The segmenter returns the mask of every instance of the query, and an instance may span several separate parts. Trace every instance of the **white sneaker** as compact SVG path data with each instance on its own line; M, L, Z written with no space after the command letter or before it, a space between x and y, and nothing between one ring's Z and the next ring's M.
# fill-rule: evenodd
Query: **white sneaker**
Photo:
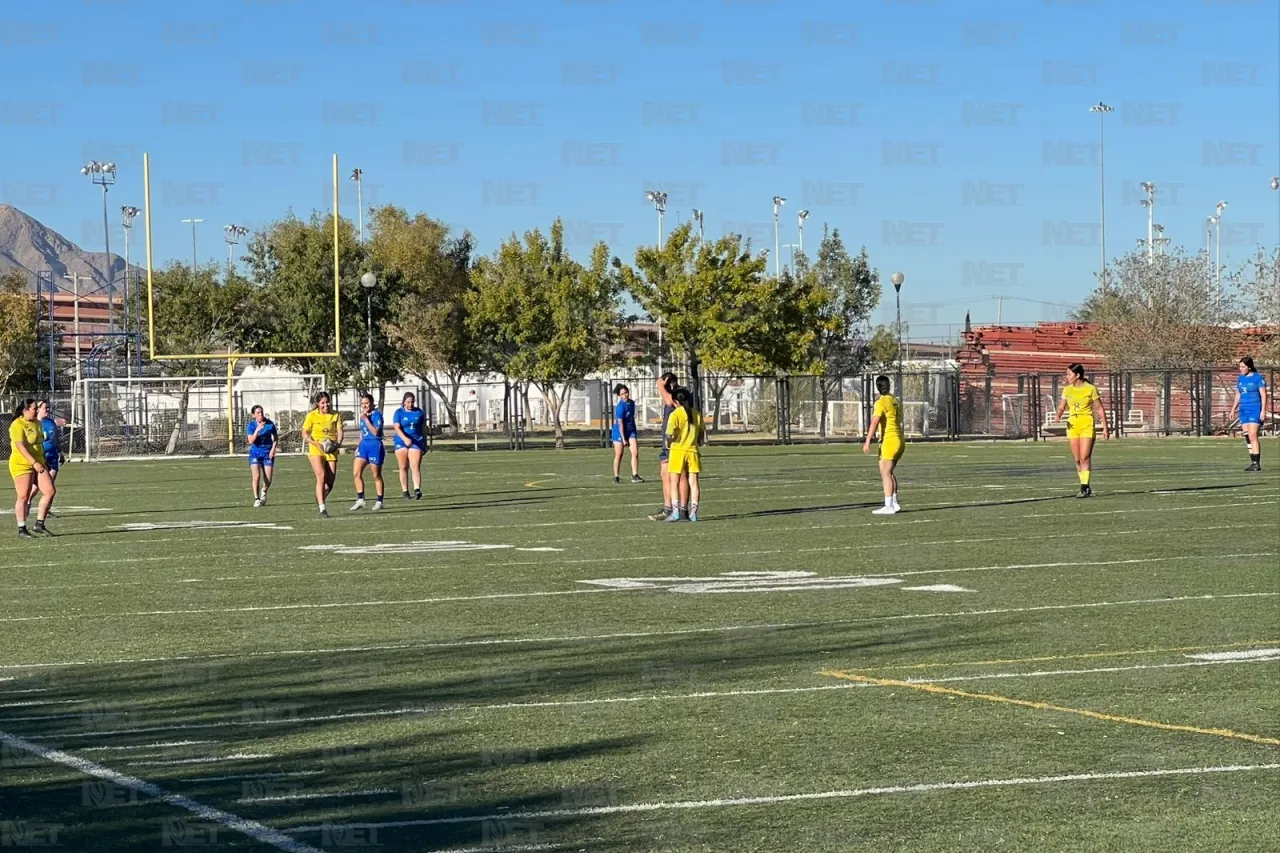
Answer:
M891 515L896 514L899 510L898 508L892 505L888 505L874 510L872 514L881 515Z
M357 499L353 505L351 506L350 511L354 512L363 509L366 505L366 501L363 499Z
M267 492L263 491L259 499L259 505L264 506L267 504Z
M379 511L384 509L384 503L381 501L376 501L373 507L373 511Z
M262 506L262 500L263 499L259 498L254 500L253 508L258 508Z

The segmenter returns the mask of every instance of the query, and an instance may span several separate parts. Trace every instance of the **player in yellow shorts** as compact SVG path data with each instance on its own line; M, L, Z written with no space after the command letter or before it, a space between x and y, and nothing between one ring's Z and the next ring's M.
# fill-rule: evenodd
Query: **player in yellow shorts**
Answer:
M44 430L37 416L38 403L33 399L26 399L21 402L18 414L14 417L9 430L11 453L9 460L9 469L16 491L15 511L19 538L30 538L26 525L32 493L38 485L41 495L34 532L41 535L51 536L45 525L45 520L56 492L53 481L47 466L43 448Z
M343 429L340 416L330 410L331 403L329 393L322 391L315 396L315 407L307 416L302 426L302 432L307 444L309 461L316 477L316 495L320 518L328 518L326 499L335 482L337 467L337 453L343 439Z
M1101 425L1104 441L1110 438L1105 414L1097 388L1086 380L1083 366L1077 362L1068 366L1068 384L1064 387L1062 400L1057 410L1056 419L1060 422L1064 412L1068 411L1067 436L1080 481L1079 498L1091 498L1091 458L1097 430L1097 424Z
M701 412L694 407L692 393L689 389L681 387L675 390L672 397L676 407L667 421L666 434L669 456L667 471L670 492L673 501L672 512L664 521L671 522L679 521L682 509L679 500L681 475L687 475L689 492L688 521L696 522L700 496L699 478L700 470L700 443L703 433L703 420Z
M878 515L891 515L901 511L898 499L895 469L905 450L905 442L902 423L902 403L890 394L891 382L887 376L881 375L876 378L876 387L879 397L875 403L863 450L864 454L869 454L872 439L881 429L879 467L884 493L884 506L873 511Z

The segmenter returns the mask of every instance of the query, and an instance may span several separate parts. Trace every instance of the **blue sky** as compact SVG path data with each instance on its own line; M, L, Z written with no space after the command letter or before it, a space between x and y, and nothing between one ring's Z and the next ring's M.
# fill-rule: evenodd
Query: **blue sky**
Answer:
M1280 170L1280 0L1172 0L1163 4L1074 0L866 0L862 2L737 0L369 0L363 3L287 0L166 3L155 0L61 0L8 6L0 19L1 201L17 205L89 250L102 249L101 194L77 170L88 159L113 159L120 173L109 197L112 249L121 249L120 204L142 205L141 153L151 153L156 261L190 257L189 217L199 217L199 260L226 259L223 225L260 226L286 212L327 208L332 153L340 154L344 216L357 215L351 168L364 169L366 205L391 202L472 230L486 254L508 235L563 217L577 253L604 238L624 260L657 237L656 215L643 193L655 185L668 191L667 229L700 207L709 236L737 229L772 250L772 195L782 195L781 244L796 243L796 212L807 207L806 247L815 247L824 224L839 228L853 248L865 244L881 273L904 271L903 305L913 338L942 336L971 309L975 321L994 321L1000 294L1005 322L1058 318L1090 290L1099 261L1098 119L1087 108L1101 99L1116 109L1106 117L1107 250L1112 255L1133 249L1148 227L1137 183L1156 183L1156 218L1174 245L1203 248L1206 218L1223 199L1223 261L1280 241L1280 195L1267 184ZM892 290L877 320L892 313Z

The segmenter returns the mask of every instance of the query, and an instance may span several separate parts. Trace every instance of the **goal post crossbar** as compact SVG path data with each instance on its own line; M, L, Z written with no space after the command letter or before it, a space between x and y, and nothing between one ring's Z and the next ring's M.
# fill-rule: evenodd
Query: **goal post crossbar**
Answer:
M340 220L339 211L339 159L336 153L332 155L333 253L334 315L334 350L330 352L220 352L189 354L157 354L154 315L152 216L149 153L143 152L144 207L146 252L148 334L149 358L154 361L228 360L228 363L243 359L304 358L328 358L339 357L341 353L340 270L339 239Z

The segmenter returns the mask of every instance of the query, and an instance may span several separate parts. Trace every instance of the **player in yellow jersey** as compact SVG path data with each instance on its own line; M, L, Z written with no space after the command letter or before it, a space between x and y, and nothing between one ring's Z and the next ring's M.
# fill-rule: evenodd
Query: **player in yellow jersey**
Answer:
M1109 439L1109 430L1105 414L1097 388L1086 380L1083 366L1077 362L1068 366L1068 384L1064 387L1062 400L1057 410L1056 418L1060 423L1064 410L1068 412L1067 429L1066 433L1078 473L1080 484L1079 498L1088 498L1092 496L1090 480L1091 476L1091 458L1098 425L1100 423L1104 440Z
M890 394L891 382L887 376L881 375L876 378L875 384L879 396L875 404L863 449L864 454L869 454L872 439L880 429L880 450L879 467L884 493L884 506L873 511L876 515L891 515L901 511L898 499L895 469L905 450L905 444L902 421L902 406L900 401Z
M335 482L337 467L337 454L343 439L343 428L340 416L330 411L331 401L328 392L320 391L315 398L315 407L307 416L302 426L302 433L308 447L308 457L316 478L316 495L320 518L328 518L326 499Z
M666 443L669 450L667 473L670 493L673 501L672 513L663 520L670 522L680 521L681 513L680 496L681 476L687 474L689 501L686 514L689 521L696 522L700 496L699 478L700 470L700 441L703 435L703 420L701 412L694 407L692 392L687 388L676 388L672 395L675 408L668 420L666 428Z
M9 468L16 492L15 512L19 538L30 538L26 525L32 493L38 485L41 495L34 532L46 536L52 535L45 526L45 520L56 492L53 481L47 466L43 448L44 431L37 417L37 400L26 399L21 402L18 413L13 419L9 431L11 450Z

